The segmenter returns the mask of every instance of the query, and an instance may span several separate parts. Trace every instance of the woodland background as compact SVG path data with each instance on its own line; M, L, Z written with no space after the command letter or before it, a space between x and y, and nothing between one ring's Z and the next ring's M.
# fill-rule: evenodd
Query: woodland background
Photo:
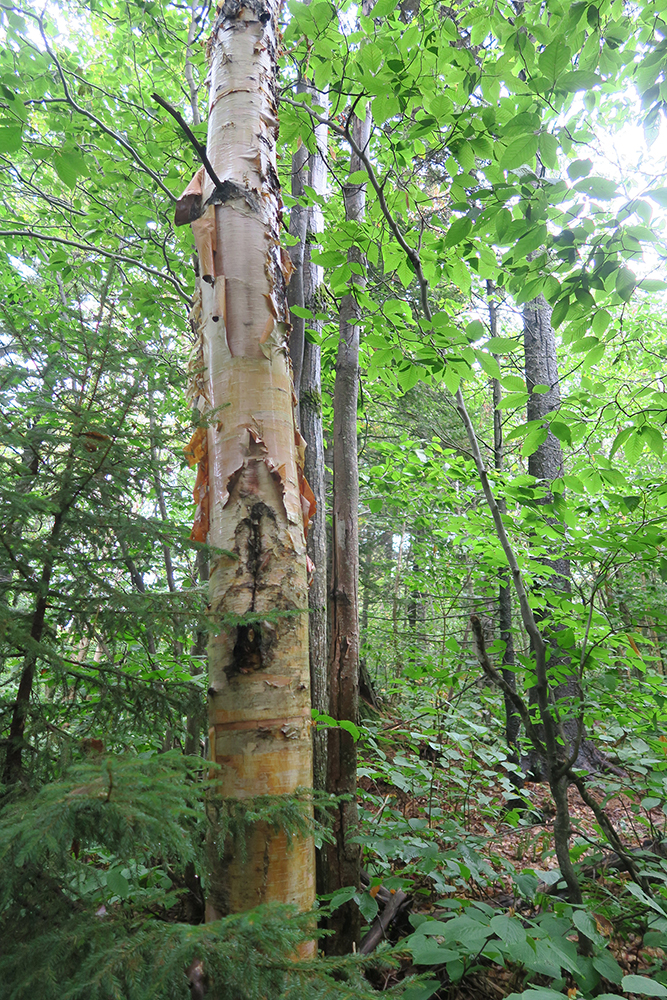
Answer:
M298 264L305 252L324 276L313 301L292 291L293 321L322 376L299 395L323 421L321 531L336 493L331 477L341 306L352 297L360 343L352 413L358 458L359 618L362 677L361 717L344 717L324 700L314 709L318 735L343 727L357 748L363 882L324 893L320 912L352 912L371 929L387 914L370 956L337 955L299 963L290 958L313 931L308 919L271 907L204 925L206 799L206 545L191 538L195 474L184 453L197 421L192 406L198 363L188 316L195 281L190 227L174 228L174 203L199 165L198 153L153 93L183 114L197 140L206 142L205 44L215 12L209 4L141 0L0 4L0 421L0 732L4 770L0 814L0 998L183 997L356 997L390 990L411 1000L441 997L667 995L667 870L664 859L667 534L665 527L665 128L667 37L664 2L438 3L378 1L374 6L291 1L284 10L279 141L286 247ZM540 683L526 607L546 639L550 708L561 727L551 763L553 802L543 760L519 725L512 687L529 703ZM298 832L304 821L298 804L257 803L222 818L231 837L259 818ZM349 167L354 114L371 101L371 142ZM498 517L525 588L525 609L512 594ZM345 200L364 191L365 214L345 218ZM477 463L458 400L464 400L480 448ZM480 461L497 502L495 523L480 480ZM22 726L20 768L12 754L12 727ZM327 671L326 625L321 617L320 667ZM554 815L573 870L565 876ZM506 698L489 677L503 666Z

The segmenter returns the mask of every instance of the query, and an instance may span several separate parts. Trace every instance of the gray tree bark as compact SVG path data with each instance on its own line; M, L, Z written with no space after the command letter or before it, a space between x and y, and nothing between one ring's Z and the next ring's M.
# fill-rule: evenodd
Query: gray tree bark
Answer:
M339 338L334 395L334 485L330 669L330 714L337 720L358 721L359 667L358 580L359 576L357 422L360 310L355 296L351 292L342 299L339 321ZM349 801L341 802L336 811L333 830L335 842L327 846L328 892L350 885L360 886L360 846L350 841L357 831L356 775L357 759L356 745L349 732L332 728L329 732L327 789L332 793L351 795ZM326 942L325 947L330 954L346 954L358 946L360 935L360 914L356 903L350 901L337 909L329 920L329 928L335 932ZM364 218L366 190L364 185L346 185L344 189L346 221L360 221ZM354 116L352 130L357 147L365 150L370 140L371 118L368 108L364 121ZM362 251L354 245L348 252L348 262L363 263ZM357 155L351 154L350 173L362 169L362 164ZM356 274L352 279L360 286L364 281Z
M513 642L511 586L508 569L499 572L498 611L498 623L501 642L505 643L501 666L502 676L512 691L516 691L515 654ZM504 465L504 448L502 422L502 412L500 408L502 393L498 379L492 379L492 386L494 413L494 466L497 472L502 473ZM504 693L506 725L506 739L508 747L515 755L518 764L517 741L520 729L520 718L508 693ZM493 284L490 280L487 284L490 329L491 337L497 336L497 308L493 296L494 291ZM497 501L502 514L506 514L506 501L502 498Z
M582 693L577 667L572 664L571 656L558 645L559 625L550 622L549 600L538 620L548 648L548 671L551 678L558 674L558 680L550 680L549 697L554 706L557 723L564 746L563 752L569 757L576 752L576 766L596 770L603 764L602 757L585 737L581 725ZM525 305L523 311L524 331L525 376L528 394L527 421L543 420L561 404L555 335L551 322L551 309L542 295ZM545 495L536 501L542 507L553 505L554 498L551 488L553 481L564 474L563 454L560 442L549 429L547 438L528 459L529 473L535 477L537 486L545 490ZM556 554L554 558L543 558L541 563L550 570L541 585L557 597L571 592L570 563L564 555ZM539 778L543 773L544 765L533 752L530 761L531 771ZM547 523L558 525L558 519L550 512L545 512ZM549 386L546 392L534 393L535 386Z

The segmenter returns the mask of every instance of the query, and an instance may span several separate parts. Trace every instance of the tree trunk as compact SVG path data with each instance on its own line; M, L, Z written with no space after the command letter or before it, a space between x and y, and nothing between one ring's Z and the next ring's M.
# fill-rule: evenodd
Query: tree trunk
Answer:
M37 662L39 657L38 647L41 642L44 630L49 591L58 544L66 508L57 513L46 547L47 554L36 593L37 597L32 617L29 641L24 658L16 699L12 713L2 780L4 785L11 785L20 780L22 776L25 727L30 705Z
M354 293L344 296L340 309L339 336L334 394L334 474L331 643L330 652L330 713L336 720L358 722L359 665L358 578L359 574L358 507L357 416L360 311ZM341 729L330 729L328 748L328 791L350 795L350 800L339 804L334 823L335 842L327 846L328 892L360 883L360 846L349 841L357 832L356 776L357 758L356 745L349 732ZM334 912L327 926L335 932L324 944L329 954L346 954L359 944L361 915L355 902L349 901ZM362 221L365 213L365 185L346 185L343 191L347 221ZM357 147L365 149L370 139L371 117L368 108L364 121L354 117L352 127ZM354 245L348 252L348 261L363 265L363 255ZM349 169L354 172L363 168L359 159L353 152ZM354 276L355 283L362 284L361 276Z
M309 640L312 707L322 713L329 712L327 628L327 566L325 470L321 392L321 347L305 336L305 320L292 314L292 330L290 334L290 352L299 407L300 430L306 443L304 473L312 489L317 507L307 538L307 550L310 561L309 614ZM315 314L321 307L318 301L323 280L323 268L311 260L311 249L324 229L324 218L320 205L316 203L306 207L294 205L290 218L290 232L299 237L300 244L292 248L291 255L295 272L290 283L288 296L290 305L301 305ZM306 185L320 195L325 195L327 180L326 156L328 133L326 126L318 124L315 128L316 152L310 155L305 145L301 146L292 159L292 194L296 197L303 196ZM314 765L314 788L326 789L327 734L324 729L313 733ZM309 326L317 331L322 327L320 322L310 318ZM323 103L324 95L317 94L318 103Z
M523 306L526 387L528 392L527 421L542 420L561 405L555 336L551 322L551 309L542 295ZM579 736L578 717L581 705L581 690L577 673L571 666L571 657L560 648L557 641L558 626L549 624L549 610L547 606L539 618L541 629L550 651L548 670L553 675L554 670L560 668L559 673L568 672L566 679L551 686L550 695L556 702L556 715L565 745L565 752L569 755ZM537 500L538 505L544 506L554 503L550 485L563 474L563 455L560 443L549 429L547 438L528 459L529 473L536 478L536 486L546 489L545 495ZM570 562L561 555L553 559L541 559L543 565L552 571L543 584L557 595L571 593ZM588 760L594 749L582 742L577 766L591 766L592 761ZM543 768L533 753L531 761L532 770L538 776ZM546 392L534 393L534 386L549 386ZM547 523L558 524L557 519L547 513Z
M498 612L498 622L500 638L505 645L502 660L502 676L512 691L516 691L515 657L512 626L512 606L511 589L508 569L504 569L499 572ZM502 412L500 408L502 393L498 379L492 379L492 385L494 412L494 466L497 472L502 473L504 464L504 448L502 422ZM513 705L509 694L505 692L504 697L506 724L506 740L508 747L516 757L516 763L518 764L517 742L520 729L520 718L516 709ZM498 336L497 321L497 307L493 297L495 289L492 282L488 280L487 285L490 332L492 337ZM502 514L506 514L506 502L502 497L497 503Z
M261 795L290 795L298 787L312 786L312 770L305 528L314 505L302 471L303 442L295 426L287 343L288 320L286 285L292 265L280 248L281 199L275 161L276 101L277 2L243 5L232 0L217 14L209 43L210 87L207 154L220 185L201 169L177 207L177 220L192 221L199 260L201 302L195 306L202 339L205 377L200 398L205 426L196 433L190 448L200 462L197 491L199 505L192 535L210 545L209 737L211 758L219 765L219 797L249 799ZM314 900L314 851L311 839L291 838L260 823L249 829L242 851L230 840L212 844L208 920L271 901L290 902L307 911Z

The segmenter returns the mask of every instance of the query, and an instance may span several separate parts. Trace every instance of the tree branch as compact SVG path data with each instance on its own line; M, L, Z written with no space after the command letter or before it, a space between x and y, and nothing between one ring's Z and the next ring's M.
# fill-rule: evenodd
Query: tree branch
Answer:
M0 237L23 237L61 244L88 252L97 254L113 260L135 266L147 273L160 278L172 284L180 297L185 303L190 304L191 296L187 294L178 279L155 268L151 267L132 257L87 244L74 241L61 237L45 234L32 230L0 230Z
M62 84L67 103L78 113L87 118L95 124L106 134L113 139L127 151L142 170L147 173L172 202L176 202L177 198L166 186L161 179L144 161L128 141L121 135L75 101L68 86L63 69L60 62L49 44L44 28L43 17L27 12L23 12L37 21L42 38L47 52L53 61L55 65Z
M166 100L156 93L154 93L150 96L173 117L180 126L196 152L214 185L216 190L222 188L222 182L217 175L213 167L208 158L205 146L200 143L179 111L169 104Z

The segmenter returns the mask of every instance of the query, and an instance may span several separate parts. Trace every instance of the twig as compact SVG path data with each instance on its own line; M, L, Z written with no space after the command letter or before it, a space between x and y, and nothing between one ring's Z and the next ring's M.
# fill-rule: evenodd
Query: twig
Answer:
M67 102L74 110L96 124L103 132L112 138L128 152L143 171L147 173L173 203L177 200L176 196L170 191L160 178L144 161L128 141L124 139L122 135L106 125L103 121L77 103L72 96L61 65L57 57L51 48L44 29L43 17L26 12L31 17L36 20L47 52L53 61L58 72Z
M178 279L159 270L144 264L140 260L95 246L70 240L65 238L45 234L32 230L0 230L0 237L23 237L66 245L89 253L93 253L137 267L145 272L153 275L171 283L183 301L189 305L191 296L186 293Z
M535 726L530 719L530 715L524 701L518 693L514 691L492 664L487 652L483 632L482 624L476 615L471 615L470 620L476 643L477 657L484 672L503 692L509 699L519 714L524 725L526 732L538 754L546 758L546 749L539 737Z
M179 125L190 142L201 161L213 183L216 189L222 188L222 181L220 180L208 158L205 146L200 143L179 111L169 104L166 100L156 93L152 93L151 97L172 116Z

